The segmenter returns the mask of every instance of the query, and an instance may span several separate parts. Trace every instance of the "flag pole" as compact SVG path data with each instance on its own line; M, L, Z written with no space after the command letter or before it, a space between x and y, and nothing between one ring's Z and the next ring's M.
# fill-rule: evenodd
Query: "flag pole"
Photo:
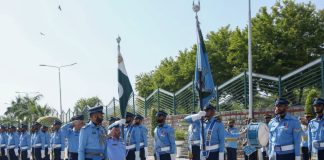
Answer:
M252 119L253 117L253 95L252 72L252 30L251 13L251 0L249 0L249 11L248 16L249 20L248 31L248 63L249 83L249 113L248 117Z
M118 34L117 40L116 38L118 45L117 50L118 56L119 58L120 50L120 45L121 39L119 35ZM125 142L124 133L124 124L122 124L122 137ZM122 113L122 111L120 109L121 113L121 119L125 119L125 113Z
M203 86L202 77L202 72L200 69L198 73L199 75L199 87L198 94L199 98L200 110L203 111L203 107L202 90L202 84ZM195 19L196 17L197 33L198 33L200 28L199 26L198 13L200 10L200 2L199 0L197 6L193 1L193 10L196 14ZM206 148L204 132L204 124L203 126L204 119L205 118L201 117L201 131L202 145L202 149L203 153L205 152ZM197 35L197 50L198 52L199 42L199 35ZM198 55L195 56L197 56L196 59L198 58Z

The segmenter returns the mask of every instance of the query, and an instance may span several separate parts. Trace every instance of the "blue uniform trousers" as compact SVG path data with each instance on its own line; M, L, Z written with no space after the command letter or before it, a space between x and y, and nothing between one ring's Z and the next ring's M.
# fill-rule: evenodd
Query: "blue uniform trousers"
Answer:
M10 149L8 150L9 158L11 160L18 160L18 158L15 154L15 153L14 149Z
M140 150L140 159L142 160L146 160L145 150L146 149L142 148Z
M166 154L160 154L159 156L159 160L171 160L171 157L169 153L164 153ZM155 154L155 160L158 160L156 156Z
M48 153L48 147L45 147L45 158L42 159L45 160L50 160L50 155Z
M28 156L27 150L21 150L20 153L20 160L29 160L29 158L27 158Z
M127 156L126 155L126 160L135 160L135 150L129 150Z
M53 160L61 160L61 148L55 148L53 151Z
M255 151L255 152L248 156L244 154L245 160L257 160L258 158L257 151Z
M228 147L226 148L227 152L227 160L237 160L237 149L235 148Z
M191 145L192 159L193 160L200 160L200 146L195 145Z
M210 152L208 158L205 160L219 160L219 152L217 151L215 152Z
M5 148L4 147L0 149L1 154L0 159L1 160L7 160L8 159L6 155L5 157Z
M320 159L320 160L324 159L324 150L319 150L318 153L318 159Z
M302 151L301 149L302 153L303 160L309 160L310 157L308 147L302 147Z
M295 153L291 153L287 154L280 154L282 155L277 154L276 156L276 160L295 160Z
M34 160L42 160L41 155L41 148L32 148L32 156Z
M68 160L78 160L78 153L72 152L68 152Z

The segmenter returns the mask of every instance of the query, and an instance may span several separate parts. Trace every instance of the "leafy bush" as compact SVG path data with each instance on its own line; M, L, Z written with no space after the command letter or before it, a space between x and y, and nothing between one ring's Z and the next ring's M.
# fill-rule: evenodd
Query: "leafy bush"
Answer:
M180 129L176 129L175 132L175 139L178 140L185 140L186 134L186 132L184 130Z

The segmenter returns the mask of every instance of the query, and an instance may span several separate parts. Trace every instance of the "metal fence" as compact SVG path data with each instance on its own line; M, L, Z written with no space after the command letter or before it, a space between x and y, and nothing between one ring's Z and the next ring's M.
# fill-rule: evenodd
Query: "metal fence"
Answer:
M287 98L291 103L293 105L299 105L304 104L306 95L303 92L309 89L314 88L320 90L323 95L324 91L324 68L324 55L322 57L292 72L282 76L276 77L255 73L252 74L253 80L253 93L254 97L253 108L263 108L272 105L276 97L282 96ZM194 87L194 83L192 81L176 92L174 93L158 88L147 97L143 97L133 94L129 100L127 108L127 112L137 113L145 116L146 118L149 114L151 109L155 108L159 110L163 110L172 115L181 114L187 114L198 109L198 95ZM222 84L215 87L216 95L215 99L213 101L217 107L218 110L242 110L247 108L248 104L248 72L244 72ZM113 98L104 109L106 120L111 116L120 116L119 101L115 98ZM76 113L70 109L63 115L64 121L68 121ZM85 108L82 114L87 115L88 108Z

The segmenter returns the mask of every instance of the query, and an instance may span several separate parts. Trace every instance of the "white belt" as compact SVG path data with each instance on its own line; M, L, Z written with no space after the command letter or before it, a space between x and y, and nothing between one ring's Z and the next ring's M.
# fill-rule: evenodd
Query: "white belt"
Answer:
M206 151L214 150L219 148L219 145L217 143L216 145L208 146L206 146Z
M320 147L324 147L324 142L322 142L320 143L319 144Z
M140 147L143 147L144 145L143 141L141 144L140 142Z
M26 147L21 147L21 150L25 150L28 149L28 146L24 146Z
M48 147L48 145L44 145L44 147Z
M191 144L200 144L200 140L194 140L196 141L191 141L190 140Z
M126 146L126 150L129 150L135 148L135 144L131 145Z
M161 149L161 153L162 152L170 151L170 147L162 147Z
M60 148L61 146L61 144L54 144L53 143L52 148Z
M34 144L33 147L40 147L41 145L41 143L37 143L39 144Z
M5 147L7 145L5 144L1 144L0 147Z
M279 146L281 147L277 146L278 147L274 146L274 151L286 151L293 150L294 149L294 145L287 145L283 146ZM323 144L324 146L324 143Z
M16 147L15 145L11 145L6 148L11 149L12 149Z

